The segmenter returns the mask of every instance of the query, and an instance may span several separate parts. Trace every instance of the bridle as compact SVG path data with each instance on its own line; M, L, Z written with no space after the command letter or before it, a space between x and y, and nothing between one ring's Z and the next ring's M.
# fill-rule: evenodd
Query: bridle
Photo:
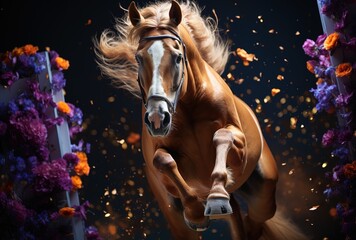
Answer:
M180 94L184 79L184 63L187 68L188 66L188 61L186 55L186 48L184 43L180 37L175 31L167 29L174 35L165 35L149 36L141 38L140 41L141 42L145 40L158 40L168 38L178 41L182 46L183 48L183 65L181 69L182 69L182 76L177 88L176 88L175 92L175 96L173 102L170 101L167 97L160 95L154 94L150 96L146 99L146 94L141 80L138 74L138 78L137 80L140 88L142 100L145 107L147 110L147 105L150 100L162 100L166 102L167 103L169 112L172 114L175 112L178 100Z

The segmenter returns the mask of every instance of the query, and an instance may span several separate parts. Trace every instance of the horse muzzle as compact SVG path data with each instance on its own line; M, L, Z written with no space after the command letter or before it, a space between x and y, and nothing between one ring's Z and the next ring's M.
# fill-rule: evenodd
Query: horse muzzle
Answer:
M168 133L170 129L171 125L171 115L168 111L164 111L161 107L153 111L146 111L144 118L144 121L147 128L149 132L152 136L166 136Z

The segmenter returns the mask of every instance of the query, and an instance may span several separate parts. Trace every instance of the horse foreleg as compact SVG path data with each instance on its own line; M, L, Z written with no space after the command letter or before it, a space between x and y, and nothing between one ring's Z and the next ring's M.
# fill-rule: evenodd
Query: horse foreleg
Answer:
M233 147L232 158L240 162L237 166L241 166L236 168L239 172L239 174L242 174L245 164L242 164L244 160L244 150L243 150L245 141L244 136L241 131L236 128L232 126L228 126L227 128L223 128L216 131L213 138L213 142L216 148L216 158L215 165L213 171L211 175L212 182L212 186L209 195L207 199L207 203L205 209L205 216L209 216L211 218L217 218L225 216L223 215L231 214L233 211L229 202L230 198L229 194L226 190L226 186L227 186L229 182L232 182L231 177L228 173L227 164L227 160L230 149Z
M163 174L167 176L174 184L178 191L184 210L183 212L187 225L194 230L199 231L203 231L207 229L209 221L209 218L204 216L204 207L201 200L198 197L195 191L190 187L187 184L181 175L178 169L176 162L168 152L163 149L158 149L155 153L153 161L154 166Z

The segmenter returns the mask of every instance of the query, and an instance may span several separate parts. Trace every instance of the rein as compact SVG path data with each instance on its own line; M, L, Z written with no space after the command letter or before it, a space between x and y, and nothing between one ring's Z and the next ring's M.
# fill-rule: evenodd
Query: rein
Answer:
M149 96L146 101L146 95L140 78L139 75L137 80L140 88L142 100L145 107L147 110L147 105L149 101L153 99L156 100L162 100L166 102L167 103L169 112L172 114L175 112L178 100L178 98L180 94L184 79L184 63L187 68L188 66L188 61L186 55L186 48L184 43L180 37L175 31L171 30L168 30L174 35L166 35L148 36L140 39L140 42L144 40L160 40L162 39L169 38L177 41L182 45L183 49L183 59L182 76L179 84L176 90L175 89L176 94L172 103L167 97L160 95L153 95Z

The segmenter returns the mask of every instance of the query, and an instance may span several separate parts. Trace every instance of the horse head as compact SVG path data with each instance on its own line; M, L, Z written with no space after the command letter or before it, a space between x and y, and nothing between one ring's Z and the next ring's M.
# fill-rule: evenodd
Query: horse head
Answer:
M141 95L146 111L144 115L144 122L148 130L152 136L166 136L170 132L172 124L172 115L174 114L181 91L184 80L184 73L187 66L187 61L184 43L178 33L178 26L181 22L182 16L181 8L176 1L172 1L172 5L169 12L169 20L167 27L157 28L149 28L140 38L139 43L135 57L138 65L138 83L141 91ZM129 18L133 26L138 28L144 23L145 19L138 10L134 2L129 5Z

